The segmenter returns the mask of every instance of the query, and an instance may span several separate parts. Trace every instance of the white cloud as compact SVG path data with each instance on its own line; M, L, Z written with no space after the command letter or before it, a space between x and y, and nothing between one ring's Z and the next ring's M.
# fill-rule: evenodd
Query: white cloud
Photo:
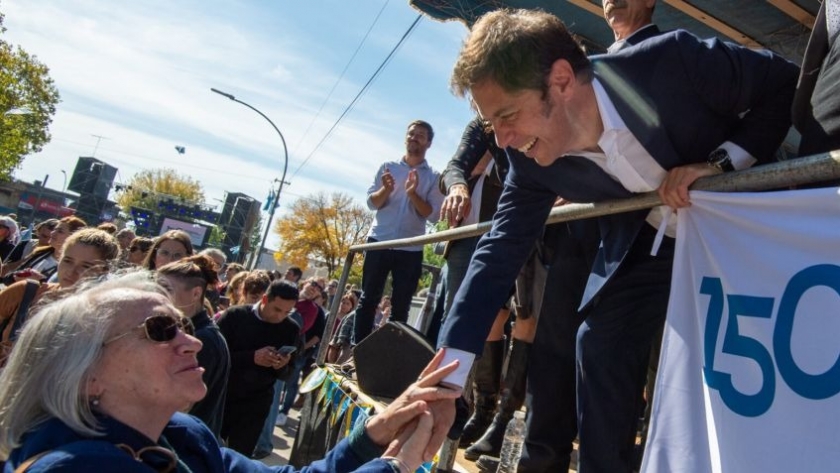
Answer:
M60 188L61 169L70 174L78 156L90 155L97 140L90 135L104 135L96 156L119 168L122 181L142 169L167 166L194 177L203 183L209 202L223 197L224 191L244 192L262 201L282 169L282 147L274 129L253 111L210 92L210 86L223 90L255 106L272 119L285 136L290 153L289 180L417 16L407 3L390 3L316 121L315 116L382 5L354 2L281 2L206 0L179 1L5 0L2 6L6 14L7 40L21 45L47 65L63 98L51 130L54 139L41 153L27 158L17 176L28 181L51 173L50 186ZM402 155L405 125L417 117L433 124L438 134L427 158L434 167L441 170L457 146L461 131L472 115L467 105L448 94L448 75L466 28L457 23L440 24L425 18L362 99L283 191L281 205L314 192L345 191L361 202L379 164ZM185 156L175 153L175 144L187 147Z

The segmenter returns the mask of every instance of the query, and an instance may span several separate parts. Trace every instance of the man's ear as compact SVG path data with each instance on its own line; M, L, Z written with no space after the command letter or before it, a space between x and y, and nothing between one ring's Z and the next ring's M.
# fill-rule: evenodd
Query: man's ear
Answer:
M564 59L557 59L552 65L547 78L547 85L550 92L553 89L563 95L570 94L576 82L576 77L573 69L570 63Z
M197 286L192 289L191 294L193 300L197 300L202 297L201 296L205 289L200 286Z

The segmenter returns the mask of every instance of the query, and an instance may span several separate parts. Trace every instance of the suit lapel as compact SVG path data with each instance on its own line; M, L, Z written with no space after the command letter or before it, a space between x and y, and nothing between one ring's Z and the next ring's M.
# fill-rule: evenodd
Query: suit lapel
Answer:
M646 91L633 86L625 79L626 75L623 70L618 69L606 56L592 62L595 76L601 84L627 127L646 150L663 168L668 169L680 164L680 160L664 129L663 118ZM636 81L637 84L645 81Z

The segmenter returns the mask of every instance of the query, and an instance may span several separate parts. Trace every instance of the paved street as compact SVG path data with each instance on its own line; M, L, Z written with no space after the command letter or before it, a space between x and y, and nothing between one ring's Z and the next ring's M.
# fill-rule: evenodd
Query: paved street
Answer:
M300 411L297 409L293 409L288 417L287 424L283 427L276 427L274 431L274 439L273 437L274 450L272 455L262 460L266 465L285 465L290 455L296 431L299 424ZM464 460L463 455L463 449L459 449L454 471L461 473L478 473L479 471L472 462ZM576 465L573 464L573 468L568 471L572 472L576 472Z

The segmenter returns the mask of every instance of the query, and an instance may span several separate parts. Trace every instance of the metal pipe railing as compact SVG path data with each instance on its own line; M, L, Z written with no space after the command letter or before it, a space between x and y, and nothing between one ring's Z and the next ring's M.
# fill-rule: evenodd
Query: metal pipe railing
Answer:
M750 168L744 170L707 177L697 180L689 189L722 192L738 192L761 191L787 188L817 182L840 179L840 150ZM550 224L611 214L650 208L663 204L656 192L648 192L626 199L606 201L597 203L569 204L553 208L545 224ZM478 236L490 230L493 222L482 222L475 224L416 237L355 245L350 247L339 283L339 289L343 288L346 284L355 254L361 251L407 247ZM334 298L328 318L326 327L332 331L341 298ZM318 365L323 367L328 341L320 344L317 360Z

